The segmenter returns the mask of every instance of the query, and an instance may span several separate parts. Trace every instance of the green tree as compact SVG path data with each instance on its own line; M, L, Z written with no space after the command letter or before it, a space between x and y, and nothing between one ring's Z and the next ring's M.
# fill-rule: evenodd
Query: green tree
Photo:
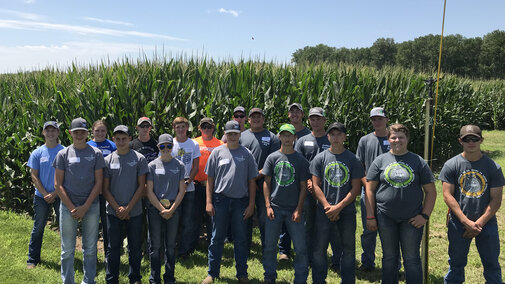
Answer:
M299 49L292 54L292 59L291 61L297 64L304 63L314 63L331 62L335 62L336 58L336 48L332 47L323 44L319 44L313 47L311 46L306 46L302 49Z
M505 78L505 31L496 30L492 32L487 34L483 38L479 60L479 68L481 76L485 78Z
M370 49L371 63L378 68L382 68L383 66L390 65L395 65L395 59L397 51L397 46L393 38L380 38L375 41Z

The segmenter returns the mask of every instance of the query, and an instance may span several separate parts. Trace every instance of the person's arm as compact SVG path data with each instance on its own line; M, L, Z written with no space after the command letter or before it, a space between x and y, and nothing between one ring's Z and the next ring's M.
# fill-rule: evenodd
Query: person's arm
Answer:
M193 182L194 179L199 170L199 161L200 157L196 157L198 158L193 159L192 166L192 168L189 174L189 177L188 184L192 182Z
M298 203L296 208L292 215L292 220L295 222L300 222L302 215L303 210L303 206L307 193L307 181L305 180L301 181L300 182L300 190Z
M103 196L111 206L115 212L117 217L120 219L124 219L120 217L120 207L119 205L114 198L111 192L110 191L110 179L108 178L104 178L103 183L102 194Z
M333 219L334 217L335 221L337 217L344 208L355 201L357 195L360 193L361 189L361 178L354 178L356 179L351 179L351 189L343 199L326 212L327 216L333 215Z
M376 189L380 181L368 180L365 187L366 188L365 195L366 213L367 211L366 222L366 226L368 230L372 231L376 231L377 229L377 223L375 215L375 208L376 204L375 195Z
M162 216L167 220L171 218L182 201L183 198L186 192L186 188L187 186L184 179L182 179L181 181L180 179L178 193L174 202L168 209L164 209L161 213Z
M265 202L266 212L267 216L270 220L274 220L275 218L273 209L271 207L270 196L271 192L270 187L271 189L271 181L272 177L270 176L265 176L263 186L263 190Z
M313 175L312 178L313 194L316 199L320 202L324 210L326 215L330 220L334 221L338 220L338 213L335 214L335 206L337 205L330 205L325 196L321 188L322 184L322 179L317 176Z
M100 169L96 169L94 172L94 176L95 182L93 187L85 203L81 206L76 207L74 212L71 211L72 215L76 218L80 218L79 219L83 218L89 208L93 203L94 201L101 192L102 191L103 179L103 170L101 167Z
M442 181L443 194L444 200L452 214L457 217L463 225L465 229L464 237L469 238L476 236L481 232L482 228L473 221L467 218L466 216L462 211L457 201L454 197L455 185Z
M208 176L206 187L206 211L209 216L214 216L215 214L215 212L212 201L212 197L214 188L214 177L210 176Z
M151 180L147 180L147 196L151 204L160 212L161 212L165 209L164 207L158 199L154 192L154 182Z
M135 206L140 199L145 195L145 190L146 176L145 174L144 175L140 175L137 179L138 185L134 195L126 207L124 207L125 211L124 216L125 214L125 218L129 218L129 215L131 211Z
M63 187L64 175L64 170L63 170L56 168L55 171L55 191L61 200L65 205L68 209L69 211L73 211L75 208L75 206L70 199L67 193L65 188Z
M502 195L503 187L492 187L494 188L490 188L490 201L483 214L475 222L479 227L483 228L486 223L494 216L500 207L501 205L502 199Z
M249 201L249 203L243 214L244 220L249 218L250 217L254 214L254 210L256 191L257 190L256 179L254 178L249 180L248 181Z
M56 192L50 192L52 193L47 192L42 183L39 177L39 170L31 168L31 178L34 185L37 189L43 196L45 201L49 204L53 203L57 195Z
M430 216L434 207L436 199L437 194L435 185L433 182L423 185L422 186L424 190L424 195L423 208L421 213L425 215ZM410 224L417 228L420 228L426 224L427 220L422 215L418 214L409 220Z

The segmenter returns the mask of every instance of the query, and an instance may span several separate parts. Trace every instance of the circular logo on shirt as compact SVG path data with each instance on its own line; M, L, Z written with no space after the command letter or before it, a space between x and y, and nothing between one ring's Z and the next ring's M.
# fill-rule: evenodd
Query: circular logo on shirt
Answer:
M293 183L295 179L295 170L292 164L287 161L281 161L276 164L276 165L274 169L274 173L275 179L277 183L278 184L282 186L287 186Z
M403 188L409 186L415 178L415 174L410 166L402 162L395 162L388 165L385 170L384 175L387 182L392 186L396 188Z
M325 168L324 176L326 181L331 185L335 187L340 187L346 184L349 180L349 170L347 166L343 163L338 161L334 161L336 162L329 163Z
M461 193L468 197L473 198L478 198L483 195L487 188L487 179L480 171L473 169L464 172L459 176L458 181L461 191Z

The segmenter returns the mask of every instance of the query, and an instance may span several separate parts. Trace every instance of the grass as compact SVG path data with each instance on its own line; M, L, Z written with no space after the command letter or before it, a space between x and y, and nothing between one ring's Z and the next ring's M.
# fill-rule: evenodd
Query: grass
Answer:
M46 229L41 257L43 261L33 270L26 270L26 258L31 229L33 224L28 216L16 214L6 211L0 211L0 257L0 283L61 283L60 272L60 244L58 232L51 230L49 225ZM431 283L443 283L443 277L448 270L447 255L448 244L445 223L447 208L442 198L440 182L437 182L438 197L434 211L430 220L429 274ZM202 241L199 248L191 257L184 260L177 260L176 269L176 278L179 283L198 283L206 276L207 266L207 251ZM505 168L505 153L500 149L505 149L505 131L488 131L483 133L485 138L483 149L497 162ZM483 269L475 246L472 242L466 269L466 283L485 283L482 275ZM258 230L256 228L254 239L252 255L248 262L249 267L248 272L253 283L260 283L263 278ZM215 283L226 283L235 282L235 272L232 246L227 244L225 248L221 271L221 278ZM379 241L376 252L376 262L377 270L368 274L357 271L357 283L380 283L381 251ZM293 279L292 261L288 261L280 264L278 271L278 283L292 283ZM98 273L96 279L98 283L105 283L104 253L99 250L98 263ZM121 268L120 283L128 283L128 277L127 257L123 255L121 259ZM498 214L498 222L502 226L500 232L501 247L505 247L505 231L503 227L505 223L505 218L501 208ZM82 254L76 250L76 280L80 281L82 277ZM147 284L150 270L148 259L143 259L142 264L143 282ZM356 258L359 264L361 249L359 237L363 228L359 224L356 234L357 249ZM335 272L329 271L327 279L328 283L340 283L340 278ZM505 272L505 253L500 256L501 270ZM360 217L358 212L358 221Z

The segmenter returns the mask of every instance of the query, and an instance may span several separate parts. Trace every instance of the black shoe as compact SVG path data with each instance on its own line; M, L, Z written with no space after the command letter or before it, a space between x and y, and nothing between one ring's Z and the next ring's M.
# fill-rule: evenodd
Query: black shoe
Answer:
M359 271L364 272L371 272L375 270L375 268L373 267L366 266L362 264L358 269Z

